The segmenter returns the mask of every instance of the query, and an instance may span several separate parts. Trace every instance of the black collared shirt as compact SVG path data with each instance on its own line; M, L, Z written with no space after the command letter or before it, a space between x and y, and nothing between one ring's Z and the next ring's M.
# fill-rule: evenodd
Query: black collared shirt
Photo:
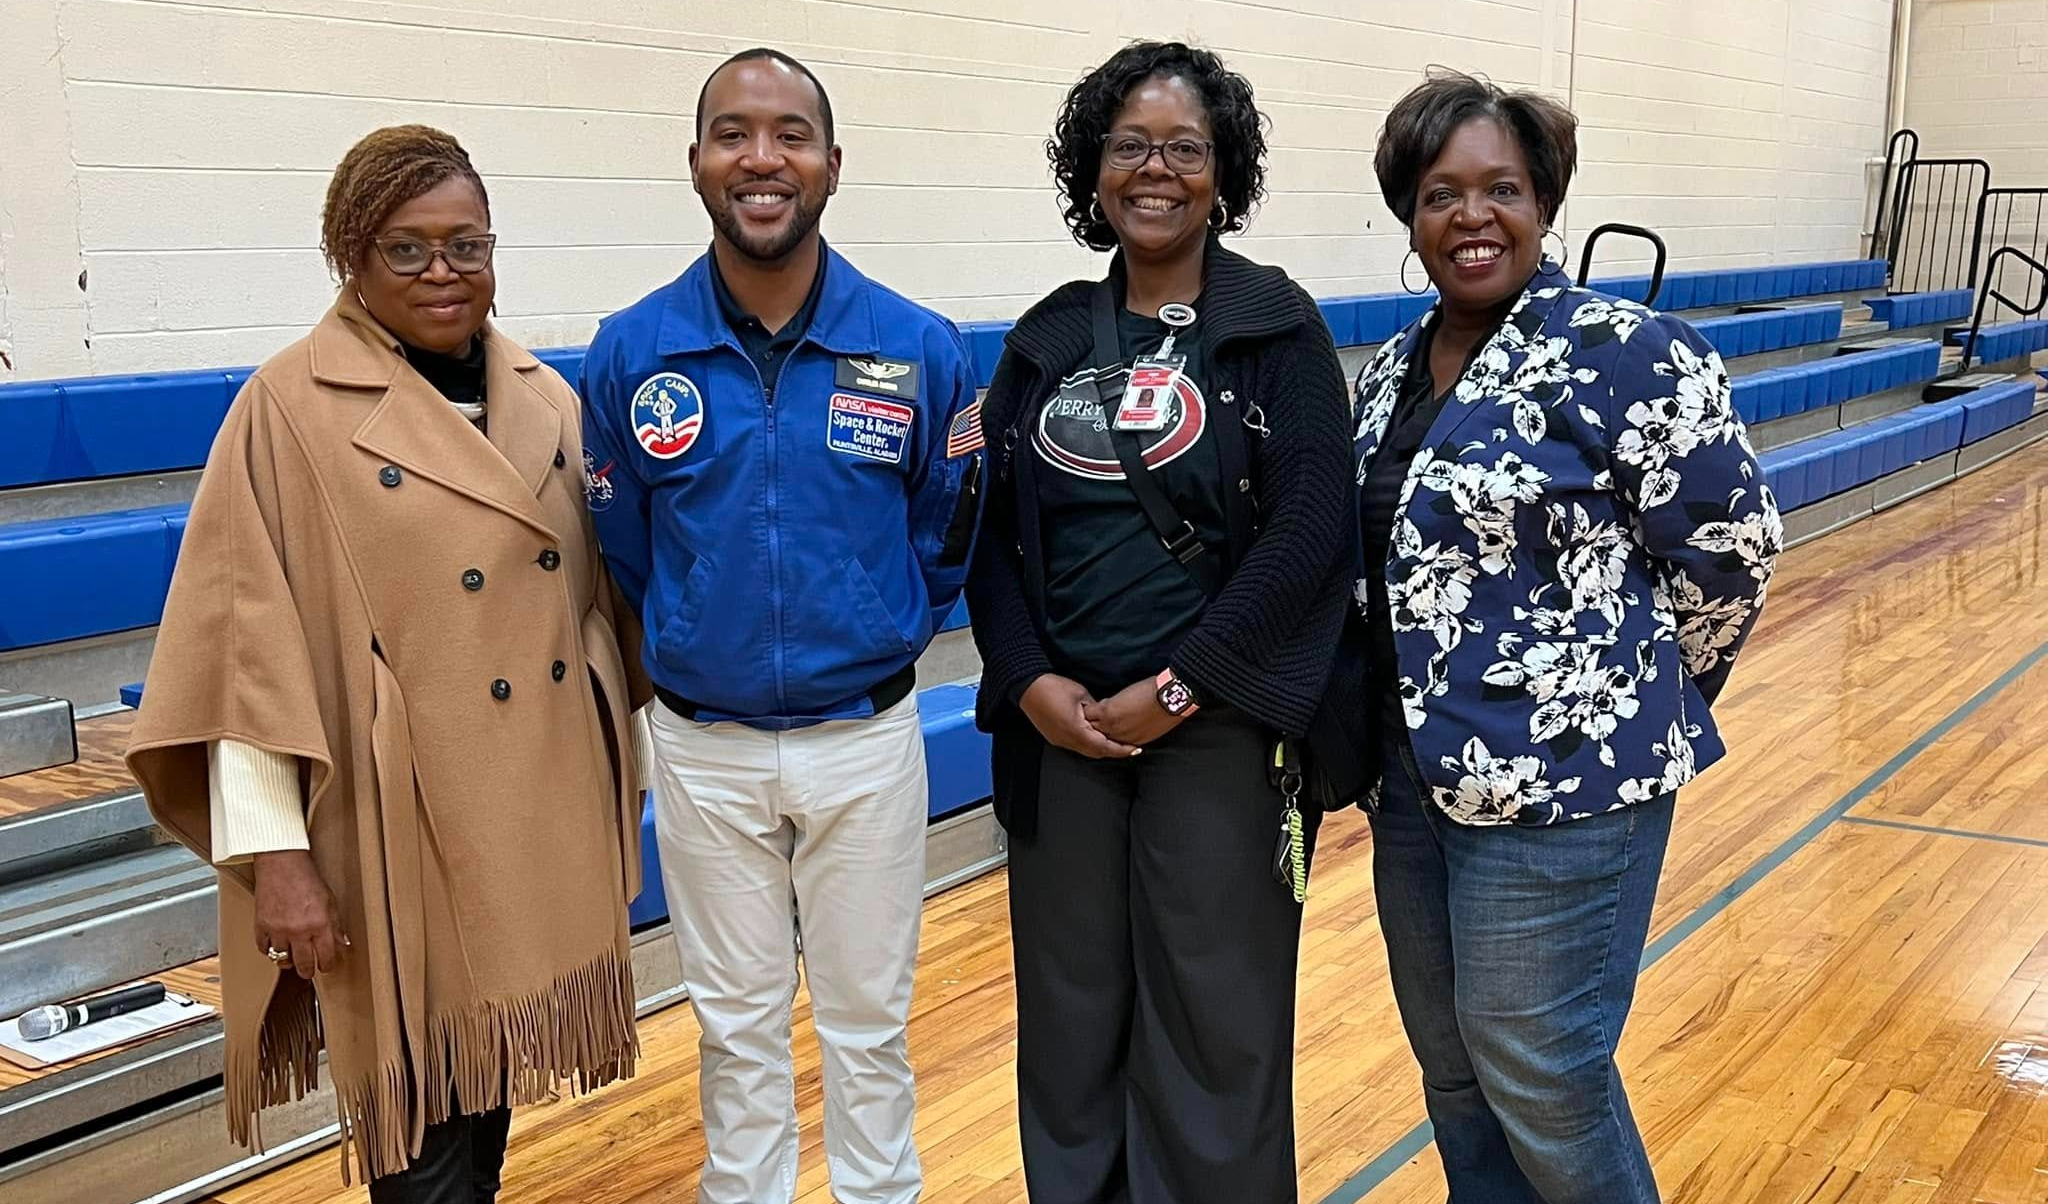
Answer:
M812 323L819 303L826 266L825 256L821 253L808 296L801 307L781 329L770 333L760 319L743 309L725 284L714 252L710 264L713 289L722 317L760 373L764 391L772 397L783 366Z

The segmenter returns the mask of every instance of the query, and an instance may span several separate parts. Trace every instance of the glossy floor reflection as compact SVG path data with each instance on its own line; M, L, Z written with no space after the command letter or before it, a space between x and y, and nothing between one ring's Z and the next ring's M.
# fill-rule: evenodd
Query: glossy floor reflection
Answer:
M1683 798L1624 1061L1666 1198L1674 1204L1842 1204L2048 1201L2048 614L2048 445L2039 445L1954 485L1787 555L1759 633L1717 711L1734 753ZM1350 812L1326 825L1303 946L1298 1102L1303 1201L1441 1204L1443 1181L1428 1147L1408 1158L1422 1114L1419 1081L1395 1019L1373 908L1365 824ZM1014 1204L1025 1200L1012 1117L1013 1016L1002 877L997 874L938 898L928 908L911 1048L921 1076L920 1136L931 1204ZM703 1135L696 1119L696 1029L684 1007L648 1020L642 1077L594 1096L531 1109L518 1119L505 1204L693 1200ZM340 1190L331 1152L221 1195L233 1204L362 1200L362 1189ZM826 1204L816 1048L798 1011L798 1073L805 1142L800 1201Z

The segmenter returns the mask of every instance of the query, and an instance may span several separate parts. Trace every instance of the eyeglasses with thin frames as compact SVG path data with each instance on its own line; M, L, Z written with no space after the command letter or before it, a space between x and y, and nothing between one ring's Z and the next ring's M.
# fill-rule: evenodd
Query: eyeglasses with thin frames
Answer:
M429 270L435 257L439 255L452 271L464 275L479 274L491 265L496 238L494 234L460 235L442 242L433 242L405 235L380 237L373 240L380 257L391 272L401 276L418 276Z
M1208 141L1186 138L1171 139L1163 143L1154 143L1142 137L1128 133L1114 133L1104 136L1104 162L1116 170L1136 171L1140 169L1157 153L1168 170L1183 176L1199 174L1208 164L1214 145Z

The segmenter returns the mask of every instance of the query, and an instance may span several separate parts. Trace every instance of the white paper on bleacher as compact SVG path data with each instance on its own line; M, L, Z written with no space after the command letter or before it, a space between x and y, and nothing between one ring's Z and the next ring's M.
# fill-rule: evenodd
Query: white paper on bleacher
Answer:
M38 1042L22 1038L17 1018L8 1018L0 1027L0 1058L27 1069L40 1069L140 1040L214 1015L214 1007L176 995L168 995L163 1001L135 1012L75 1028Z

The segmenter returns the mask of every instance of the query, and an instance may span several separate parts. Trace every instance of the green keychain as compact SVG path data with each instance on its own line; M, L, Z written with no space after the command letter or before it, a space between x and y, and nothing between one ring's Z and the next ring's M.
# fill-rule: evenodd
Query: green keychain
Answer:
M1273 870L1276 881L1288 888L1297 904L1305 904L1308 888L1308 874L1304 818L1299 806L1303 777L1296 743L1283 737L1275 743L1269 780L1281 790L1284 801L1279 838L1276 845Z

